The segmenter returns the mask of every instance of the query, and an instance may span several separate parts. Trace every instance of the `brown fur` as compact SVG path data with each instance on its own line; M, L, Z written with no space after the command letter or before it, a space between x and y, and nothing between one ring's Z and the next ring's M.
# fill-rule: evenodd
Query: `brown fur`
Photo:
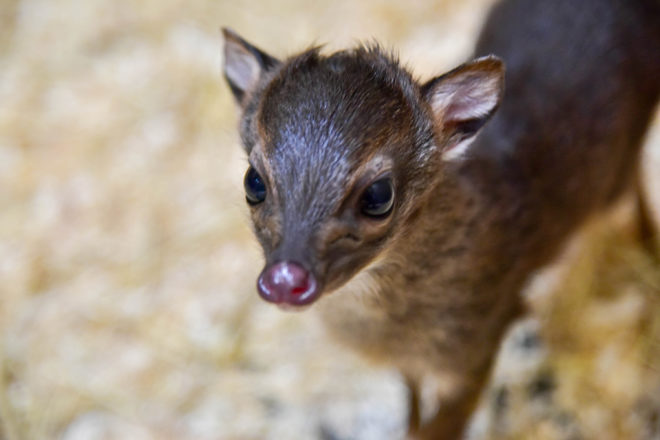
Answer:
M227 77L242 108L241 135L252 164L267 182L268 198L251 209L257 235L264 250L267 267L279 261L295 261L315 276L324 293L317 306L335 337L374 359L396 365L412 384L428 373L453 384L436 417L417 430L417 405L412 405L411 428L419 438L455 438L461 434L486 380L504 331L523 309L519 293L533 272L549 262L571 234L587 217L602 210L633 184L641 140L658 99L660 67L660 19L658 5L649 0L586 0L578 11L570 1L507 0L495 8L482 34L476 55L495 53L507 63L507 90L501 98L502 63L497 58L483 58L423 84L414 80L392 56L375 47L362 47L324 57L316 48L279 63L227 30ZM379 220L361 216L356 206L365 188L382 172L391 173L395 191L393 214ZM453 155L458 145L466 145L464 154ZM253 69L241 69L241 62L252 63Z

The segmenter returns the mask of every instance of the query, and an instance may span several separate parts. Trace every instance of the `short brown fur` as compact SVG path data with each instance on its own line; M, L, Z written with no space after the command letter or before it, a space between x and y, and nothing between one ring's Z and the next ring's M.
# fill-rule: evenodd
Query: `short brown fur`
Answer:
M442 398L439 413L420 428L418 404L411 403L411 436L430 439L454 439L461 435L486 381L503 333L523 309L519 293L534 272L553 259L574 230L634 186L641 142L660 94L660 7L651 0L585 0L578 11L571 0L505 0L492 11L479 40L475 55L496 54L507 64L507 89L502 96L503 64L497 57L481 58L422 84L414 80L396 59L373 45L325 56L316 48L281 62L255 48L230 31L226 31L226 76L242 109L241 136L252 163L268 184L266 200L251 207L256 233L264 250L267 268L280 261L295 261L316 277L324 294L317 305L336 338L372 358L398 366L411 385L430 373L454 385ZM359 211L359 201L365 188L380 175L392 176L395 204L387 218L369 218Z

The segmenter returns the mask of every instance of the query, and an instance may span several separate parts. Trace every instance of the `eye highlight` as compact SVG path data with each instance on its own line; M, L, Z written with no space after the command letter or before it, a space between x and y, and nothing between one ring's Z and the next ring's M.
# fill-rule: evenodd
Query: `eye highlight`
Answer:
M360 209L361 213L368 217L381 218L387 216L392 210L394 199L394 193L392 181L390 177L386 177L379 179L366 188L360 199Z
M250 166L247 171L244 178L244 185L247 202L251 205L257 205L265 200L267 193L265 184L262 178L254 168Z

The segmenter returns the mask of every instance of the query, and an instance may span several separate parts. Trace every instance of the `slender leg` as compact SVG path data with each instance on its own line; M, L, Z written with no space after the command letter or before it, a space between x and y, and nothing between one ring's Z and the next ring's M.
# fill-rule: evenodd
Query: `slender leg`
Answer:
M454 440L461 439L463 435L468 422L478 403L481 393L487 382L490 375L490 367L484 368L482 372L473 377L473 380L465 386L461 392L449 400L444 402L434 417L422 426L415 434L415 439L424 440Z
M465 378L457 391L452 395L442 400L441 405L436 414L428 422L422 423L418 430L409 435L409 439L420 440L458 440L463 438L467 425L477 406L482 393L486 387L491 375L497 353L497 343L490 347L492 352L485 356L480 366L474 367L469 370L464 371ZM525 313L525 306L519 300L507 307L503 322L510 323ZM501 340L509 324L506 324L492 333L496 341Z
M418 431L420 427L421 416L420 411L420 402L419 385L417 381L409 377L405 377L405 381L408 390L409 404L408 433L412 434Z
M638 171L635 194L636 192L637 218L637 231L640 242L644 249L652 256L657 259L660 258L656 244L657 230L657 226L654 221L647 198L642 180L642 175Z

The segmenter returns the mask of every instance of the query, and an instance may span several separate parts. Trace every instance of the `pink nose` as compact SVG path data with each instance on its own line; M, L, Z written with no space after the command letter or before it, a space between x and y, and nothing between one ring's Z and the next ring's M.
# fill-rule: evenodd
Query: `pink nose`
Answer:
M279 304L287 304L297 306L308 304L316 300L318 296L318 292L317 283L313 275L300 265L296 263L285 261L266 267L259 277L257 285L260 296L267 301Z

